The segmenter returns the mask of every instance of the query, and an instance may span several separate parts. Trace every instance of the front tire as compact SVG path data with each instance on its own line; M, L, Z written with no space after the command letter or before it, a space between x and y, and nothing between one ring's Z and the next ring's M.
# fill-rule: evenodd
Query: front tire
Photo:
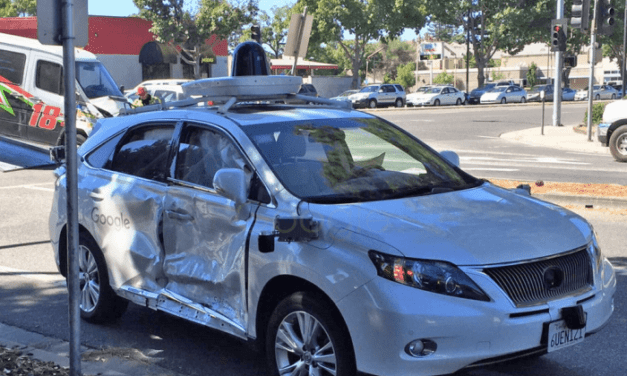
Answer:
M502 104L506 104L507 102L506 98L502 98L500 102Z
M356 369L353 349L349 334L342 320L331 305L319 294L307 292L297 292L286 298L277 306L269 320L266 341L266 350L268 366L271 374L276 376L289 374L304 375L320 375L352 376L356 374Z
M627 162L627 125L623 125L614 131L611 136L609 141L609 145L610 151L612 155L617 161L622 162Z
M372 109L375 109L377 107L377 103L375 99L371 99L368 103L368 107Z
M595 97L595 100L600 100L600 95L597 94Z
M128 305L128 301L116 295L114 291L110 287L105 259L100 249L91 236L85 233L80 233L79 240L78 258L79 268L80 308L81 318L89 322L96 323L100 323L113 321L119 318L125 311Z
M435 100L433 105L435 106L439 106L440 104L440 103L439 99L437 99Z

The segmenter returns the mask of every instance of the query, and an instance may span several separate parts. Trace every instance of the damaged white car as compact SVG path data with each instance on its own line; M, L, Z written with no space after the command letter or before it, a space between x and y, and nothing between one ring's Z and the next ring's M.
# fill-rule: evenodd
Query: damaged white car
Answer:
M375 375L435 375L525 355L539 355L580 343L607 323L614 309L615 277L613 267L601 252L591 226L581 217L561 207L533 198L524 189L506 190L461 171L455 153L439 154L402 129L378 117L315 97L318 107L277 104L247 89L211 97L219 106L201 107L172 102L169 109L151 111L148 105L133 115L106 119L79 150L78 180L81 312L83 319L98 322L119 318L129 301L264 345L272 374L354 375L357 371ZM66 276L66 169L60 166L50 221L50 235L60 273ZM192 95L201 92L224 94L223 86L210 79L185 85ZM256 80L256 87L276 79L270 76Z

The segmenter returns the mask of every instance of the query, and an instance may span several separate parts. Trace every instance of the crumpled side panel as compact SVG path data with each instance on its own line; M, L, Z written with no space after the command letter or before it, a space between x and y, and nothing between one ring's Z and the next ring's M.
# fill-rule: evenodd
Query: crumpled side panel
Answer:
M166 210L164 219L165 249L164 271L168 281L166 289L219 312L244 327L247 319L245 300L245 250L246 236L252 223L252 217L247 220L238 220L233 202L215 194L189 188L171 187L165 199Z

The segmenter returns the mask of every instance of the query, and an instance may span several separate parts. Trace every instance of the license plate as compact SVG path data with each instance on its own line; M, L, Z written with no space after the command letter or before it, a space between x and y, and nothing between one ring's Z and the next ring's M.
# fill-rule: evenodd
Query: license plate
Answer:
M578 329L569 329L563 319L549 324L548 335L548 353L557 350L583 342L585 336L586 328Z

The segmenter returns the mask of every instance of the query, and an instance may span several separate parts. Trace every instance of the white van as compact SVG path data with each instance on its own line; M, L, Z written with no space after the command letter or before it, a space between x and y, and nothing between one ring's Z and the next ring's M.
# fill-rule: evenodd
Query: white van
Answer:
M64 120L63 47L44 45L33 39L0 33L0 135L53 145L62 144L64 139ZM122 93L103 64L90 52L77 48L75 51L77 116L76 123L78 143L82 143L87 138L97 118L116 116L120 109L128 105Z

